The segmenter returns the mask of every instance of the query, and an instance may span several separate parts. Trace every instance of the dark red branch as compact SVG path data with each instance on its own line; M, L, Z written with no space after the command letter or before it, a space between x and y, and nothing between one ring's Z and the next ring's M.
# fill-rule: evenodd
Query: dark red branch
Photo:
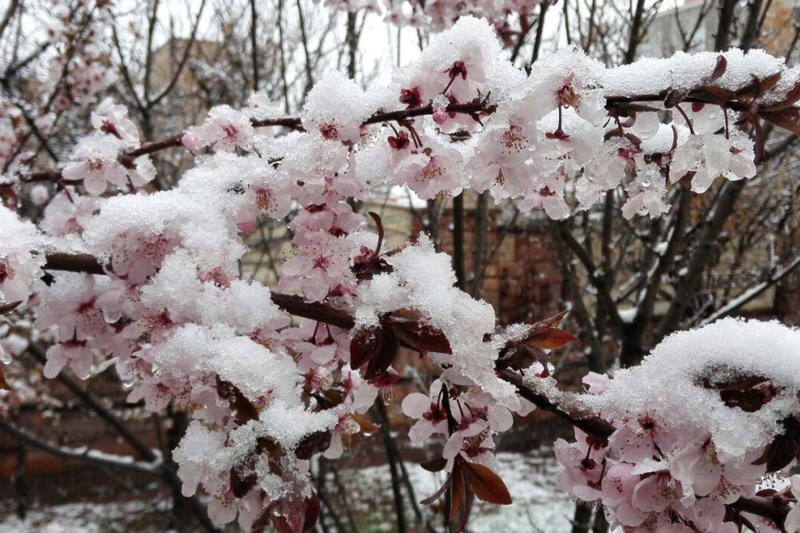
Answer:
M560 402L553 400L546 395L531 388L525 383L524 378L515 372L505 369L497 371L497 375L503 380L515 386L520 396L531 402L541 409L555 414L575 427L598 440L605 443L615 430L614 426L605 420L582 409L578 406L570 404L564 401Z
M283 310L293 315L325 323L345 329L352 329L355 324L353 317L348 311L338 309L328 304L320 302L306 302L299 296L272 292L271 296L274 303Z
M788 514L789 510L788 505L772 498L755 496L751 498L741 498L735 502L728 505L731 509L739 513L744 512L760 516L769 519L776 523L779 527L783 525Z
M47 253L44 269L49 270L53 270L103 275L106 273L100 261L95 257L89 254Z
M181 146L183 134L175 134L159 141L149 142L142 144L139 148L128 151L123 154L122 158L132 161L138 157L160 151L167 148Z
M251 119L251 123L253 127L281 126L300 131L305 131L300 118L294 117L284 117L286 118L264 119L259 120L255 119Z

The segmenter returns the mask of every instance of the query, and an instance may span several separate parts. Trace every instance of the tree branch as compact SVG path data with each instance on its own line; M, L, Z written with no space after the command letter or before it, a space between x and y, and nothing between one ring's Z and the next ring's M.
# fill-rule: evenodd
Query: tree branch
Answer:
M130 457L113 455L89 449L88 447L74 448L62 446L42 440L32 435L25 430L5 420L0 419L0 429L18 441L26 445L64 459L85 461L100 466L133 471L158 476L163 475L160 471L161 463L143 462L136 461Z

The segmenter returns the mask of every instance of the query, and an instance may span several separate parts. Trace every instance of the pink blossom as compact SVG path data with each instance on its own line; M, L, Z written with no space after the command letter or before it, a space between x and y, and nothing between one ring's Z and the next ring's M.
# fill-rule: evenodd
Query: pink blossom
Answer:
M226 105L211 108L203 124L187 129L182 139L184 147L193 152L203 147L210 146L219 151L232 151L238 148L247 148L253 139L254 131L248 117Z
M91 369L94 359L91 351L87 346L87 342L79 340L68 340L54 345L49 348L46 353L47 361L44 367L44 376L50 379L54 378L61 372L64 367L68 365L77 377L81 379L87 379L91 374Z
M555 440L554 448L556 458L560 466L560 470L556 477L559 487L565 490L574 498L589 502L601 499L601 485L606 466L603 447L580 430L575 429L575 443L568 443L562 439Z
M430 388L435 398L419 393L411 393L405 397L402 403L402 411L408 416L417 420L409 432L409 439L416 444L422 443L435 434L447 434L447 414L438 402L438 392L433 392L441 389L441 385L435 381Z
M345 290L354 284L353 274L350 270L350 250L343 238L336 237L322 230L303 234L302 241L303 245L295 256L284 263L282 276L278 286L279 290L288 290L299 287L309 301L322 301L330 294L338 289Z
M444 191L453 193L457 193L464 184L464 177L458 170L462 159L460 153L454 149L439 145L435 145L420 151L412 150L409 154L399 158L394 171L394 183L400 185L405 184L422 199L429 199Z

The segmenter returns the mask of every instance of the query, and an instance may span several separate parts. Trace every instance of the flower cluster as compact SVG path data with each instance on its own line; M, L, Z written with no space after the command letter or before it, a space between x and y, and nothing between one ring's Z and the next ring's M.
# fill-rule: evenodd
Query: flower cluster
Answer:
M775 323L749 322L726 319L692 332L677 333L660 344L639 367L617 373L611 380L593 374L585 403L613 423L614 429L608 438L575 430L576 442L556 441L555 452L561 466L557 481L577 500L602 503L611 524L622 527L627 531L734 532L744 520L757 520L748 512L731 507L739 498L753 498L765 473L782 471L796 462L794 454L781 454L780 436L797 416L797 348L800 344L800 332ZM781 531L781 523L760 523L759 531ZM797 531L789 522L797 520L795 511L787 520L785 531Z
M125 151L139 146L139 136L136 126L127 116L127 109L107 99L103 101L92 115L91 120L95 133L81 139L70 157L70 161L63 169L63 177L68 183L81 182L87 193L97 197L106 191L109 183L115 185L121 190L129 189L134 191L152 181L155 176L155 169L147 154L131 160L126 157Z
M47 0L20 16L31 17L23 22L27 32L33 34L38 25L47 39L44 43L33 43L38 51L24 54L28 57L16 65L9 63L9 68L26 66L41 57L43 64L35 66L46 74L42 84L29 84L24 99L7 92L0 98L0 168L3 174L12 175L14 170L22 170L33 162L34 154L29 152L26 141L30 138L48 138L59 121L63 124L68 121L66 113L85 109L104 90L114 81L115 77L101 43L107 37L105 33L110 23L112 3L105 0L87 0L69 4L56 0Z
M417 444L425 442L433 435L442 435L447 438L442 453L447 462L445 468L448 472L453 470L455 458L459 456L472 463L478 463L493 469L498 468L493 453L495 445L491 435L495 433L507 431L512 426L513 420L511 412L506 408L496 404L473 389L463 394L456 389L448 390L446 385L440 380L435 380L431 385L431 396L418 393L411 393L402 401L402 409L406 415L417 420L409 432L411 442ZM446 406L443 402L445 395L448 396Z
M77 104L89 102L100 92L114 81L113 71L109 69L100 45L101 41L106 37L105 32L111 18L111 3L103 0L92 0L78 3L75 7L53 0L51 8L47 12L51 18L48 22L47 34L51 44L58 52L52 59L48 67L50 83L54 84L54 94L53 99L56 110L61 111L72 107Z
M40 254L31 253L43 246L45 242L42 236L34 225L29 222L21 220L15 213L0 205L0 241L3 245L0 249L0 306L7 306L26 302L30 296L32 283L40 274L40 269L44 262L44 257Z

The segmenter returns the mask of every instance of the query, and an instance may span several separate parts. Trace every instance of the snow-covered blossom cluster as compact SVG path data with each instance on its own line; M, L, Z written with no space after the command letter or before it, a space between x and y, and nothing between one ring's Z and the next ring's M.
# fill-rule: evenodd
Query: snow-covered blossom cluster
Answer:
M41 234L32 223L22 220L13 212L4 207L0 206L0 241L2 245L0 252L0 304L23 303L27 301L30 293L31 284L37 276L39 269L44 262L44 256L34 252L43 245Z
M626 194L622 214L628 218L638 215L658 216L667 210L666 194L677 181L686 180L695 192L704 192L716 178L740 179L754 176L755 146L739 125L753 122L744 105L718 106L720 94L748 94L753 91L752 71L758 79L786 80L752 97L779 110L794 102L782 100L797 79L780 61L760 51L689 55L679 54L672 59L639 61L635 67L606 68L575 50L563 50L545 57L529 76L511 66L488 25L466 16L448 31L435 37L418 61L399 71L389 86L364 91L336 73L322 80L309 97L303 124L309 132L340 146L340 159L348 161L344 172L356 182L353 186L369 187L379 182L408 186L422 199L442 194L458 194L465 186L480 191L489 190L496 199L512 199L523 212L542 207L551 218L566 218L576 208L590 208L609 190L621 187ZM307 143L304 152L320 153L319 139L298 133L292 144ZM672 93L691 97L692 103L675 103L655 87L668 87ZM636 100L645 100L647 105L627 106ZM333 163L333 150L327 149L327 158Z
M783 525L752 514L748 508L736 510L735 501L751 497L764 488L769 495L776 492L763 482L765 474L787 470L796 463L795 454L782 450L780 436L798 424L800 383L800 331L772 322L745 321L727 318L694 331L675 333L658 345L640 366L616 372L611 379L592 374L584 404L614 425L614 431L605 439L576 430L576 442L556 441L556 456L561 464L559 482L574 498L587 502L601 502L612 525L623 527L625 531L736 532L744 519L758 525L758 531L798 531L797 512Z
M627 195L622 214L657 216L668 209L664 196L674 186L705 192L716 178L740 179L754 176L756 148L746 129L760 119L786 123L797 95L798 73L763 52L687 55L610 70L571 49L548 56L528 75L512 67L488 22L463 16L453 28L435 37L418 61L398 71L389 85L365 90L333 72L311 91L301 118L278 117L260 94L241 110L226 106L212 109L205 121L164 143L142 143L125 109L107 100L91 115L94 132L80 141L57 178L62 190L47 202L39 229L0 209L0 296L8 303L30 300L38 331L53 338L43 373L50 378L69 371L83 379L112 367L130 388L129 400L156 412L171 404L190 413L189 430L174 454L186 496L201 488L211 496L210 515L219 524L237 519L244 528L272 524L282 531L301 532L313 527L320 505L312 489L308 462L319 453L335 459L356 435L376 431L366 412L401 379L396 361L400 348L420 353L440 368L439 376L426 393L415 393L402 400L403 411L413 419L412 441L440 437L444 446L436 467L450 473L443 488L458 487L464 510L469 493L493 503L510 503L510 495L493 470L494 437L534 407L508 375L553 389L547 352L577 339L559 329L562 314L534 325L499 329L493 308L458 289L450 262L425 236L399 249L386 250L379 216L368 218L354 209L377 188L405 185L422 198L455 195L467 187L513 201L524 211L540 207L552 218L565 218L576 208L589 208L608 190ZM777 366L746 367L755 344L738 343L741 364L729 370L715 345L701 338L692 341L710 351L685 360L712 366L675 365L683 374L660 368L658 350L647 364L606 384L596 378L586 406L613 425L612 436L580 434L577 444L558 443L565 484L578 499L602 501L615 522L646 531L692 523L703 532L719 527L736 500L752 494L765 468L756 456L783 434L773 418L793 416L794 381L780 381ZM721 416L702 421L647 402L649 378L673 388L663 376L683 377L687 390L712 395L736 386L741 372L747 394L724 393L721 401L750 402L750 376L771 380L758 415L734 417L751 438L732 438ZM294 253L282 264L277 293L239 273L247 238L263 219L287 219ZM167 147L185 149L197 155L196 163L171 190L153 192L150 152ZM795 333L781 330L768 334L793 346ZM276 136L275 126L290 126L294 132ZM64 258L50 253L59 249L74 253Z

